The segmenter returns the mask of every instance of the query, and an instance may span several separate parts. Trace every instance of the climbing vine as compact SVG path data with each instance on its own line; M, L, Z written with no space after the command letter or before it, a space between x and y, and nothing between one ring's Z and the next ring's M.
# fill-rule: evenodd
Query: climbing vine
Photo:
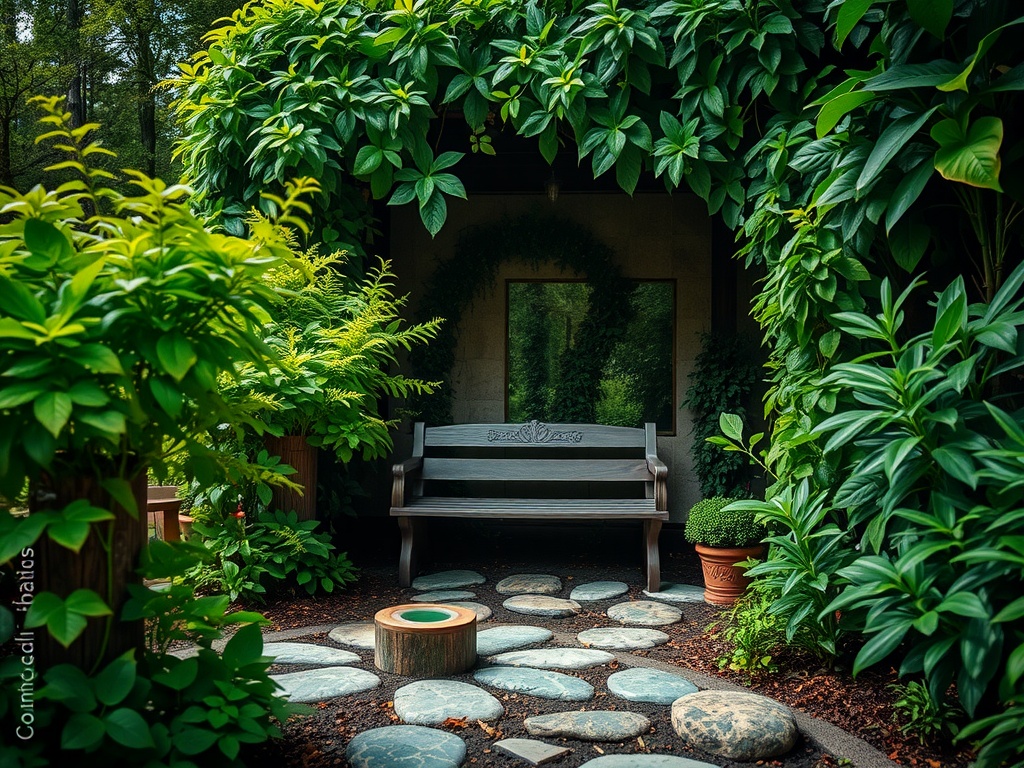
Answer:
M594 407L600 396L599 385L603 368L616 342L621 340L631 316L629 294L632 288L615 262L614 252L594 237L587 229L568 219L548 214L527 214L516 219L504 218L495 223L469 227L460 234L452 258L440 263L428 283L418 312L419 316L447 318L436 339L430 345L415 347L410 358L417 376L443 383L433 395L414 400L414 408L430 425L451 423L452 393L451 373L454 365L461 317L474 299L495 288L500 266L511 261L536 267L549 261L565 272L584 277L592 287L589 309L575 336L575 344L563 353L551 410L552 421L590 423L596 421Z

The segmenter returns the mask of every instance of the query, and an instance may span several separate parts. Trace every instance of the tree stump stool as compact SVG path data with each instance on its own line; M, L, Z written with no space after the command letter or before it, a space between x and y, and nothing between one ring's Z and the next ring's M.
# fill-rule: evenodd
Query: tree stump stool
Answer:
M441 677L466 671L476 663L477 618L475 611L466 608L438 604L420 603L390 607L378 611L375 616L375 665L383 671L403 676L426 677Z

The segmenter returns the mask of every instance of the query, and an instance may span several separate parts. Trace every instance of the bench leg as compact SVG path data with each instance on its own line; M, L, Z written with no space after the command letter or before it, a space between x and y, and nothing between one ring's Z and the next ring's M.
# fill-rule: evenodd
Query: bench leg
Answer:
M660 566L659 535L662 524L662 520L644 520L645 562L647 582L647 591L652 592L660 592Z
M412 579L415 574L415 550L414 552L416 525L417 521L407 516L399 516L398 522L402 535L399 569L399 585L404 588L411 586Z

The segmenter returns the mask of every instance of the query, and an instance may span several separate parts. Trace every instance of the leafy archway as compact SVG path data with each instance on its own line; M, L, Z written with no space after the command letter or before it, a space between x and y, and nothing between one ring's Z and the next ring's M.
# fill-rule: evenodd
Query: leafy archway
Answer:
M493 223L471 226L461 232L451 258L440 263L428 282L418 313L422 317L445 317L445 322L437 338L428 346L415 347L410 359L418 377L443 383L432 396L419 398L414 407L429 424L451 423L452 396L451 377L458 340L458 330L462 317L475 298L496 287L498 269L507 262L515 262L535 267L547 262L584 279L592 286L589 309L576 335L577 342L562 355L553 406L556 421L594 423L602 370L616 342L621 339L630 319L629 282L624 280L613 251L582 226L572 220L549 214L526 214L514 219L506 217Z

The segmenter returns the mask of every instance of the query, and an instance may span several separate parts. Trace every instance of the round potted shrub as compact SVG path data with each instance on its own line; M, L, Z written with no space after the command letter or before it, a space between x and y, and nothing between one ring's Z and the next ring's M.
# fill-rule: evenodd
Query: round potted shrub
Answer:
M705 601L716 604L730 605L743 593L749 581L744 568L736 565L750 558L759 558L763 552L762 541L767 532L763 524L756 522L754 511L725 509L735 500L722 497L712 497L699 502L690 509L685 530L685 538L694 545L701 560L705 583Z

